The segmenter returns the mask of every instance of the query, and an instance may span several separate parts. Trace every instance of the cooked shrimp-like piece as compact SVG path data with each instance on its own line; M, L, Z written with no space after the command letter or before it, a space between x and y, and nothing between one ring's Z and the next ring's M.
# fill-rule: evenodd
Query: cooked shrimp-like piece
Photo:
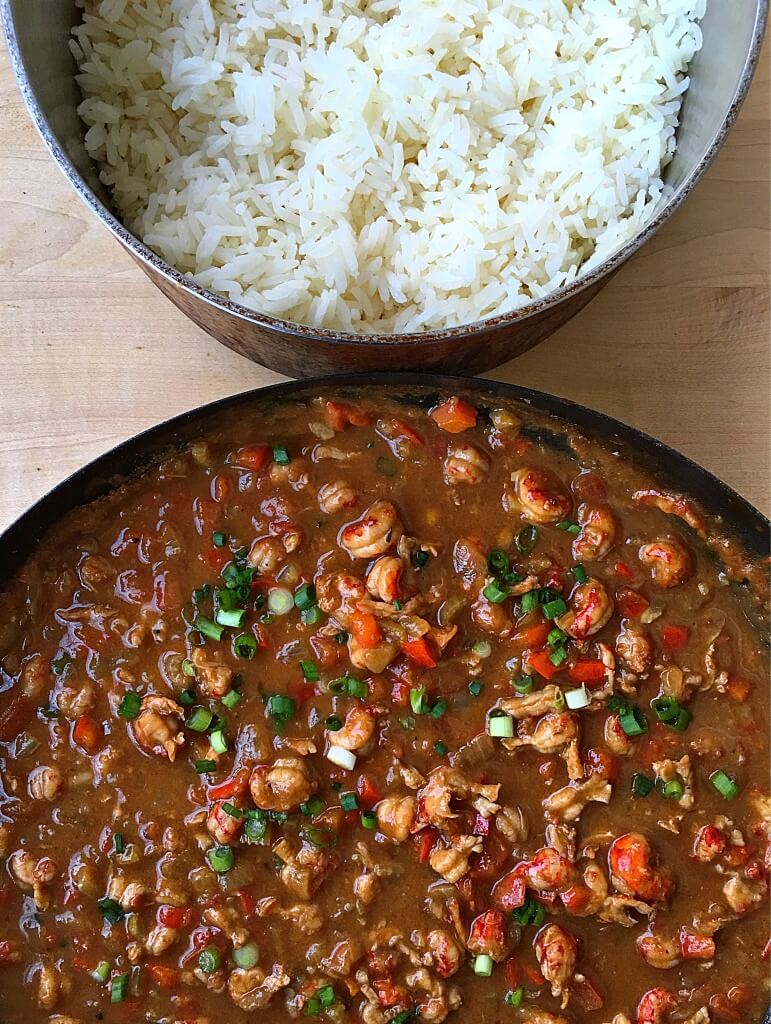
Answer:
M633 896L650 903L665 902L672 893L673 883L669 870L656 864L655 855L648 840L642 834L631 832L618 837L611 845L608 856L611 878L614 885L620 892Z
M568 1002L568 986L575 973L577 960L578 940L557 924L550 924L540 930L536 937L534 945L536 956L542 975L550 985L552 994L556 998L560 998L563 1010Z
M511 937L507 934L506 918L501 910L491 909L479 915L471 922L467 944L469 951L477 954L488 955L496 962L502 962L508 955L512 945Z
M486 478L490 465L490 457L475 445L465 442L457 442L450 445L444 465L445 480L449 483L479 484Z
M572 821L578 818L587 804L592 801L608 804L612 793L612 788L605 778L594 772L585 782L574 782L558 790L541 802L546 814L551 817L560 818L565 822Z
M727 838L723 830L713 823L701 827L695 837L692 856L701 863L709 863L725 851L727 844Z
M366 583L367 589L374 598L388 604L392 604L399 596L399 584L405 565L400 557L383 555L377 559L368 573Z
M624 667L636 675L643 675L648 672L653 662L653 646L649 637L639 629L627 623L617 635L615 643L615 652Z
M528 886L539 892L554 891L561 892L573 885L576 879L576 870L572 862L550 847L541 847L534 855L531 860L523 862L519 867L526 877Z
M513 502L520 509L522 518L540 525L557 522L566 518L571 510L571 500L562 483L549 470L531 467L520 469L513 473L511 479L514 486Z
M388 500L378 500L368 507L361 518L343 528L340 533L340 543L353 558L370 559L386 553L398 540L403 531L395 506Z
M500 707L508 714L518 719L538 717L554 710L556 697L558 688L553 684L549 684L542 689L520 697L504 699L500 703Z
M319 607L327 614L340 613L350 615L359 601L366 597L366 589L362 580L355 576L340 572L325 575L318 578L316 582L316 590Z
M154 956L161 956L173 945L179 934L178 929L167 927L159 924L152 928L145 942L145 948L147 952Z
M273 536L257 538L252 545L247 558L248 563L262 575L273 575L286 558L286 550L280 539Z
M557 752L579 737L579 721L578 716L570 712L560 712L552 711L538 720L533 731L513 740L502 740L503 746L509 749L514 749L518 746L529 745L541 753L548 754Z
M270 467L268 475L271 482L277 485L288 483L294 491L299 491L307 486L309 478L309 463L304 457L293 457L289 464L284 464L273 462Z
M166 757L173 762L178 749L186 742L182 727L184 716L182 707L174 700L154 694L148 694L142 700L139 714L131 724L135 740L144 750L157 756Z
M28 777L28 791L32 799L52 801L62 792L64 781L62 774L56 767L41 765L31 771Z
M581 530L572 542L572 555L576 562L598 560L604 557L612 547L616 538L616 521L610 506L604 503L596 504L584 503L579 506L577 520Z
M328 732L327 737L331 743L350 751L356 751L361 749L369 743L375 733L376 721L374 714L369 708L361 705L356 705L348 711L342 728L335 732Z
M421 819L440 828L446 828L448 820L458 817L450 808L453 797L460 799L480 799L487 802L485 809L490 815L500 809L496 802L501 784L486 785L474 783L456 768L443 765L432 771L426 784L418 793L421 806Z
M651 934L650 930L638 937L636 943L638 951L645 962L654 968L666 970L677 966L681 960L679 943L675 940L664 936Z
M475 590L482 586L488 573L487 557L481 545L475 539L467 537L461 537L456 542L453 548L453 568L465 590Z
M671 1011L677 1006L677 998L668 990L658 987L648 991L643 995L638 1004L636 1014L636 1024L663 1024Z
M100 584L115 579L117 573L114 565L104 557L97 555L87 555L76 568L82 584L90 590L96 590Z
M556 625L576 640L583 640L599 631L609 620L613 612L613 601L604 584L591 577L586 582L577 586L571 595L569 611L556 620Z
M736 914L742 916L762 903L768 890L768 885L764 878L760 878L755 881L750 881L734 875L723 885L723 893L730 908Z
M318 501L321 511L327 514L332 514L357 506L359 498L356 491L342 480L336 480L322 485L318 493Z
M455 974L462 964L463 952L460 946L445 930L436 928L430 931L426 938L426 944L427 950L430 955L430 964L438 975L442 978L447 978Z
M429 864L436 873L440 875L449 883L454 884L469 871L469 858L472 853L480 853L483 848L482 837L463 835L453 835L450 840L450 847L439 846L434 848L429 855Z
M612 714L607 717L604 727L604 738L611 752L617 755L628 755L633 749L631 740L621 726L619 714Z
M46 691L50 688L52 680L50 662L40 654L36 653L24 659L21 669L20 684L20 692L23 697L35 700L40 699Z
M417 814L417 799L411 795L404 796L391 796L379 801L375 808L379 831L385 836L395 843L402 843L408 838Z
M514 631L514 621L511 616L510 611L504 604L491 602L480 591L471 606L471 613L474 624L486 632L501 637L509 636Z
M250 1012L265 1008L278 992L290 984L291 979L281 964L274 964L271 972L268 976L260 967L244 968L236 968L228 975L227 988L232 1000L240 1009Z
M233 815L224 808L223 802L216 802L209 810L207 818L207 828L219 845L226 845L235 842L244 823L243 817Z
M197 680L202 691L209 697L216 700L220 699L230 691L234 674L232 669L225 665L208 647L195 647L192 652L191 660L196 671Z
M692 576L693 566L693 560L690 553L680 541L662 539L641 546L639 550L639 559L642 564L649 568L653 582L662 589L669 589L685 583Z
M266 765L257 766L252 773L249 784L251 794L256 806L261 809L288 812L295 810L303 803L308 801L318 788L318 783L312 776L307 763L299 757L277 758L272 766Z
M632 496L633 502L639 506L646 507L655 507L668 514L677 516L698 532L704 532L704 521L701 515L695 508L691 502L683 496L651 488L635 492Z

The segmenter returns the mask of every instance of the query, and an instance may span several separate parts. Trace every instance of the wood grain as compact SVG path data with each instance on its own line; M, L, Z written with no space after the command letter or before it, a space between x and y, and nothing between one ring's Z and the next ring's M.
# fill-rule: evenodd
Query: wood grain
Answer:
M26 116L4 52L0 50L0 349L0 530L52 485L81 464L130 435L170 415L225 395L282 379L215 343L163 298L70 190ZM767 46L750 96L722 154L692 197L655 238L582 313L540 347L493 372L491 377L554 392L602 410L662 438L720 476L767 513L771 505L769 288L769 65Z

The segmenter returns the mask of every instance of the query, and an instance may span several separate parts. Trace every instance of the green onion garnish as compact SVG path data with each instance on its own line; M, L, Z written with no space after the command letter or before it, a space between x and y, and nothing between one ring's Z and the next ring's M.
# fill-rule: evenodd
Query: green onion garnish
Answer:
M528 525L521 530L515 541L517 549L524 554L529 554L535 548L538 538L538 528L533 525Z
M214 718L212 712L205 708L201 707L197 707L192 712L185 723L187 727L197 732L205 732L211 724Z
M233 639L233 650L235 655L240 658L246 660L251 660L254 656L257 650L257 641L252 635L243 633Z
M521 602L521 609L524 614L532 611L539 606L539 592L536 588L536 590L529 591L522 595Z
M125 843L124 838L122 834L118 832L114 834L114 852L119 855L123 853L125 849Z
M545 618L551 620L563 614L567 611L567 604L561 596L542 605L542 612Z
M216 614L216 622L221 626L233 628L240 628L243 624L246 614L245 609L235 609L227 610L220 608Z
M253 943L248 943L245 945L234 949L232 953L233 960L236 966L246 969L251 969L257 965L259 958L259 948Z
M107 961L101 961L94 970L89 972L91 977L99 983L105 983L109 977L111 970L111 964Z
M244 836L248 843L253 843L262 844L266 839L268 832L269 825L266 813L260 809L248 810L245 815Z
M480 695L483 689L484 685L483 681L477 680L472 680L468 685L468 691L470 695L476 697Z
M297 608L301 610L307 610L316 604L316 590L313 583L307 582L301 585L294 594L294 603Z
M343 725L341 718L337 714L332 714L326 718L325 723L327 730L334 732L339 731Z
M116 900L108 897L98 899L97 904L105 921L110 924L115 924L122 920L125 916L124 910Z
M586 582L588 577L585 569L582 564L577 564L572 567L572 572L576 580L580 585Z
M580 526L576 523L564 519L556 524L557 529L575 535L580 534Z
M548 658L555 667L560 665L569 655L565 646L560 646L555 648Z
M416 567L419 568L425 567L429 560L430 556L429 552L421 548L414 553L413 560Z
M198 961L198 965L202 972L208 975L216 972L220 968L222 956L219 950L213 946L207 945L199 952Z
M631 737L642 735L648 731L648 725L647 720L642 712L635 706L628 706L619 711L619 719L621 727L626 734Z
M185 707L192 707L196 702L196 694L194 690L190 689L186 689L180 693L178 700L181 705Z
M313 661L307 660L300 660L300 666L305 680L309 682L315 682L319 680L320 676L318 668Z
M345 644L348 640L348 633L344 631L340 631L336 633L334 638L336 643L340 645Z
M651 706L659 720L666 723L674 721L677 717L681 709L679 703L674 697L665 695L651 700Z
M302 831L303 837L312 845L320 849L325 849L335 846L337 842L337 835L335 831L329 828L315 827L309 827Z
M645 797L649 795L654 787L654 780L643 773L634 773L631 780L631 790L633 795L637 797Z
M228 801L222 804L222 810L230 816L236 819L240 819L244 816L244 812Z
M519 987L506 993L504 1001L508 1005L516 1008L522 1004L524 997L524 986L519 986Z
M415 688L410 690L410 705L413 713L417 715L427 713L429 709L429 706L426 697L426 687Z
M125 998L128 992L129 973L113 976L110 987L110 1002L114 1004L119 1003Z
M323 619L323 614L318 605L313 605L309 608L301 610L301 620L305 625L312 626L317 624Z
M510 589L504 585L502 588L497 580L493 580L483 588L482 593L485 599L495 604L503 603L510 595Z
M319 796L314 796L300 805L300 810L302 814L308 817L314 817L322 812L326 806L324 802Z
M533 690L534 682L532 677L528 676L523 676L513 681L514 688L519 693L524 694L529 693Z
M436 753L440 756L445 756L448 752L448 747L446 743L442 741L437 741L434 745L434 749Z
M528 895L523 905L512 912L512 915L517 922L522 925L532 925L539 926L545 921L546 911L544 905L539 901Z
M193 625L202 635L210 639L217 641L221 640L223 632L223 626L218 624L203 616L198 615L195 619Z
M182 663L182 670L184 674L191 677L195 676L195 667L190 659L184 659Z
M685 791L684 785L682 781L678 779L673 779L666 782L662 782L660 788L661 795L667 799L679 800L683 795Z
M242 698L242 696L237 690L231 690L221 698L221 703L231 711L235 708Z
M361 814L361 823L364 828L371 829L375 829L377 826L377 817L374 811L363 811Z
M296 706L294 699L285 695L277 694L269 697L267 701L267 711L270 717L279 722L289 722L294 718Z
M207 853L207 859L212 869L219 874L223 874L229 872L233 867L235 858L233 850L228 846L218 846L210 849Z
M487 562L490 572L494 575L498 575L509 571L510 561L508 554L503 549L495 549L489 553Z
M486 954L480 954L475 957L472 967L475 974L484 977L490 977L492 973L494 963L492 957Z
M550 631L547 637L547 643L551 646L564 643L567 639L567 634L562 630L556 627Z
M447 710L447 701L442 697L438 697L430 711L430 715L435 719L441 718Z
M279 446L274 446L273 453L274 462L279 465L287 465L292 461L288 451L287 447L283 445L277 445Z
M734 799L739 793L739 787L733 779L722 769L718 769L709 776L709 780L717 791L726 799Z
M207 759L197 759L194 763L195 771L200 774L210 773L215 771L217 767L217 763L215 760Z
M119 706L118 712L121 717L128 720L135 720L141 711L141 698L139 694L133 691L129 691L123 697Z
M358 809L358 798L355 792L344 792L340 794L340 804L343 810L347 812Z
M225 533L218 531L213 533L212 538L212 542L214 546L220 548L224 547L227 543L227 537Z

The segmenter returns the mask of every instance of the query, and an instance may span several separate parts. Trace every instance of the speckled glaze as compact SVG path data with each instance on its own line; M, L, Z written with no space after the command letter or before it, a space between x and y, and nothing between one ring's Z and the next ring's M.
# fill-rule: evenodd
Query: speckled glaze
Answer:
M0 0L0 11L11 61L27 108L44 141L73 188L131 254L157 287L195 323L226 346L276 371L296 377L333 373L342 370L441 370L468 373L482 372L533 347L582 309L683 202L714 159L735 120L746 95L758 60L768 12L768 0L712 0L704 21L704 46L691 67L692 83L683 106L677 153L663 176L674 191L641 232L608 259L570 285L513 312L460 327L417 334L387 335L348 334L298 325L248 309L202 287L167 264L125 228L110 208L110 200L83 145L83 128L75 111L80 98L73 78L75 67L66 45L70 28L79 16L72 0Z

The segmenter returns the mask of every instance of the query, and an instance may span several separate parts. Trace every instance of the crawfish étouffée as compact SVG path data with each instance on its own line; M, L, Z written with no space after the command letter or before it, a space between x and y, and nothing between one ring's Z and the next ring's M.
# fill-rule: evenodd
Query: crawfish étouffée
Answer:
M484 1024L654 1024L758 1021L768 1002L768 667L766 646L746 607L752 599L710 551L710 531L696 507L579 437L555 453L507 407L480 411L454 396L425 408L366 393L285 406L270 416L241 415L99 500L72 513L41 545L0 598L1 851L6 873L0 889L0 1019L6 1024L279 1022L310 1019L377 1024L454 1020Z

